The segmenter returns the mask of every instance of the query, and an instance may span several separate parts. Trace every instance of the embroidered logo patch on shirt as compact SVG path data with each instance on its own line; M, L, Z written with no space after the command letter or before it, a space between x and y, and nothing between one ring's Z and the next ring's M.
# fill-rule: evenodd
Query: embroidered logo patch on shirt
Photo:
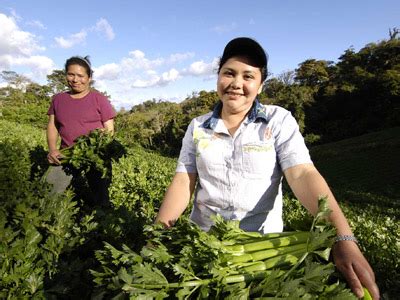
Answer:
M243 145L243 151L247 153L254 152L267 152L272 150L274 146L269 143L249 143L251 144L247 144Z
M272 130L268 127L267 127L264 132L264 136L265 140L267 140L271 139L272 135Z
M219 134L218 133L214 133L210 135L203 130L198 128L195 128L193 132L193 139L198 148L198 150L203 150L209 147L210 143L214 140L221 138Z

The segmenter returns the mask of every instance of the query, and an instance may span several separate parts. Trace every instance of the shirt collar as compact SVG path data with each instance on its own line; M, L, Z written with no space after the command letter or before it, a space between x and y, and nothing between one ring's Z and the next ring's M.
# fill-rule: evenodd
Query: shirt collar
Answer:
M247 120L246 123L250 123L255 122L258 120L265 121L263 122L268 122L265 107L261 105L257 98L256 98L248 114ZM213 110L212 115L203 123L201 127L211 129L215 129L219 119L220 119L220 115L222 108L222 103L223 102L219 101L218 102Z

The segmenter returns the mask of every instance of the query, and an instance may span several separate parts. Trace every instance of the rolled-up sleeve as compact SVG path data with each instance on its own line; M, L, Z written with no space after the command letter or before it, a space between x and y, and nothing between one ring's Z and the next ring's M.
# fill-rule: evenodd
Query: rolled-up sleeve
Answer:
M187 129L184 137L182 141L182 146L179 157L177 165L176 172L183 173L197 173L196 158L196 146L194 142L193 136L193 132L195 120L192 120Z
M298 124L289 111L282 120L281 128L278 135L276 139L276 148L278 160L282 170L285 170L296 165L308 163L313 163L310 157L308 148L306 147L304 139L301 133L300 133Z

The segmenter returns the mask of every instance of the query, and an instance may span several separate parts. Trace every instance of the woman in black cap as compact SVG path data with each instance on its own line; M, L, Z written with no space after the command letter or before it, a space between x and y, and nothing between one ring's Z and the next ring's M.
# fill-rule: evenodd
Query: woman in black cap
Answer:
M282 209L282 180L283 174L295 195L312 214L316 214L318 207L318 198L323 195L328 197L329 206L332 211L330 219L337 230L337 241L333 249L333 253L336 265L346 278L353 292L359 297L363 295L362 286L367 287L376 300L380 296L375 281L373 271L357 246L357 242L346 219L327 184L313 164L297 123L289 111L275 105L262 105L257 98L267 74L267 56L264 50L255 40L245 37L232 39L225 47L218 69L217 92L220 99L213 112L195 118L189 125L183 140L175 176L165 195L156 220L171 227L188 205L193 192L195 196L190 219L207 231L212 225L211 215L219 214L227 220L240 220L240 227L246 231L278 232L283 230Z
M107 97L100 93L91 89L90 85L93 73L89 57L74 56L66 60L65 66L66 80L69 87L69 91L60 93L54 96L48 111L49 119L47 129L47 139L49 151L47 156L49 163L53 165L50 170L47 177L47 181L53 185L53 192L60 193L64 191L70 183L72 177L65 174L60 165L62 156L58 146L58 138L61 137L61 143L60 148L68 147L73 145L76 138L87 134L94 129L103 128L113 134L114 128L114 123L113 119L116 113ZM93 204L108 205L108 179L101 178L101 174L96 174L93 170L88 177L88 181L92 191L91 195Z

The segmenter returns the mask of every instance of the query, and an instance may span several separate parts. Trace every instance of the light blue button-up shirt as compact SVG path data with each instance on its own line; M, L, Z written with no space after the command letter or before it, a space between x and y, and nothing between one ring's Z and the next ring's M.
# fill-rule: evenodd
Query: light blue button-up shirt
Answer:
M240 227L246 231L273 232L279 232L283 230L282 212L282 171L299 164L312 163L309 153L296 121L288 110L272 105L262 105L256 100L247 116L233 136L230 135L220 116L222 104L218 104L213 112L198 117L192 120L187 130L183 141L176 172L198 173L198 179L191 219L200 226L203 230L208 231L212 224L211 215L218 214L229 220L240 220Z

